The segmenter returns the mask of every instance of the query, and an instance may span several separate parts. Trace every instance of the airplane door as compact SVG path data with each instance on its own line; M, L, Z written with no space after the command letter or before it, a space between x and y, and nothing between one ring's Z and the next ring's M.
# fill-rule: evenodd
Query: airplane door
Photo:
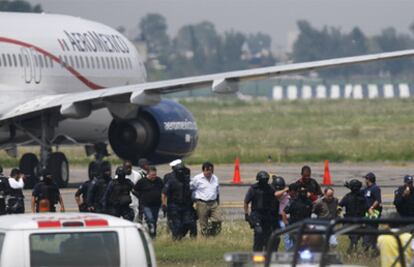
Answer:
M32 68L33 70L32 75L33 73L32 77L35 83L38 84L41 82L41 77L42 65L40 61L40 57L36 50L33 48L31 48L30 51L31 56L32 60Z
M24 79L26 83L31 83L32 79L32 65L30 53L28 48L21 48L21 53L23 62L24 74Z

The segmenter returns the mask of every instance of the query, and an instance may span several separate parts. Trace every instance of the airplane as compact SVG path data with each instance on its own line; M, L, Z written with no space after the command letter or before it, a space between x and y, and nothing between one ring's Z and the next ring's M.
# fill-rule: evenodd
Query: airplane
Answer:
M180 103L160 97L165 94L203 87L211 87L213 92L220 94L228 94L237 93L239 82L251 80L265 79L281 75L380 60L400 58L414 55L414 50L408 50L267 67L175 79L152 82L146 82L147 75L142 59L132 43L120 33L105 25L80 18L65 15L0 12L0 149L4 149L10 155L17 155L17 146L37 144L40 148L40 159L33 153L23 154L18 165L29 178L26 182L30 188L37 181L40 169L49 168L61 188L67 186L69 179L69 165L66 156L57 149L60 144L82 144L100 160L106 155L106 148L96 144L109 143L114 153L122 159L131 160L135 165L140 158L146 158L155 164L163 163L188 156L195 150L198 140L197 125L191 113Z

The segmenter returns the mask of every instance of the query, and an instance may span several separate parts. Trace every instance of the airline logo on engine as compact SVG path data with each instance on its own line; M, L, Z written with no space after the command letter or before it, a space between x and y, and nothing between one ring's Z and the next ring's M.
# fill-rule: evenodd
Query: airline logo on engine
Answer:
M197 125L195 122L186 120L184 121L178 121L164 122L164 128L166 131L181 130L197 130Z
M115 34L111 34L101 33L93 31L81 32L70 32L63 30L65 37L57 39L60 46L63 51L74 52L96 52L119 53L126 54L130 52L129 48L123 37L119 35Z

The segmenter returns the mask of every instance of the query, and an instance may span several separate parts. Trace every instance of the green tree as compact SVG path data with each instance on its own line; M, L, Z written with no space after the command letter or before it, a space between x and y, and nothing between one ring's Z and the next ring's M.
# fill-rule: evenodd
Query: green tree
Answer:
M272 42L271 38L268 34L264 34L264 33L259 32L255 34L249 34L246 40L249 50L252 54L256 54L264 50L266 50L270 51L271 49L271 42Z
M245 44L246 38L242 33L233 31L229 31L224 33L223 43L222 50L222 60L224 70L235 70L245 68L246 64L242 60L242 53L243 45Z
M19 0L15 0L17 1L0 1L0 11L17 12L28 12L39 13L43 12L43 11L40 4L33 6L29 3L25 1Z
M159 14L148 14L140 20L139 26L141 33L141 39L145 41L147 45L148 51L150 53L152 53L158 56L163 53L168 49L170 43L170 39L167 33L167 25L165 17Z

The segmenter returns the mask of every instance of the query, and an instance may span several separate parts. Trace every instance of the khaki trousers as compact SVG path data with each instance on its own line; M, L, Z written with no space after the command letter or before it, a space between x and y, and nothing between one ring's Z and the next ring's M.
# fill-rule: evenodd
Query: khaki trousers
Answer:
M210 219L211 222L217 223L221 223L222 221L222 216L221 211L217 202L218 201L213 201L205 202L198 200L196 202L196 209L201 229L200 230L205 232L208 228L208 220Z

